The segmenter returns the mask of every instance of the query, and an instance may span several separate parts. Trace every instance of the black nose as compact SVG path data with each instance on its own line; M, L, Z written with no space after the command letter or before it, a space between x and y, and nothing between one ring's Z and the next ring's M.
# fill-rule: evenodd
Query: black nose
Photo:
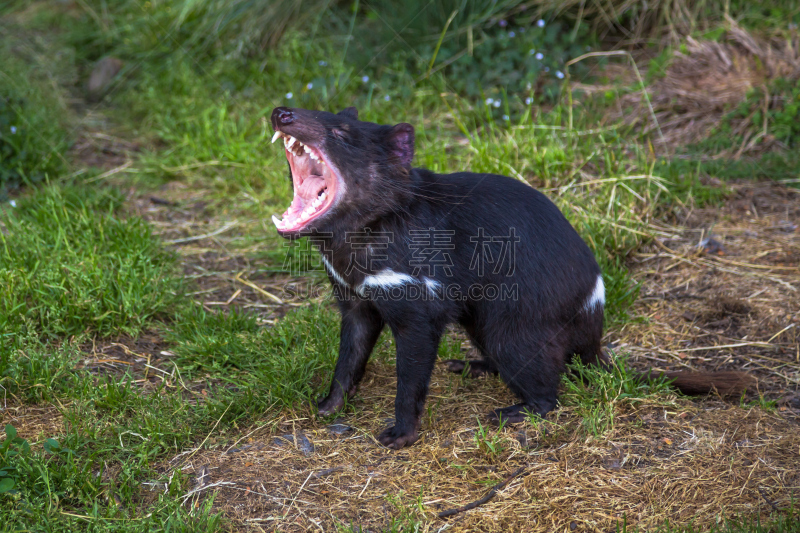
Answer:
M279 107L274 109L271 119L272 119L273 126L277 129L277 127L292 124L294 121L294 114L292 110L288 108L284 107Z

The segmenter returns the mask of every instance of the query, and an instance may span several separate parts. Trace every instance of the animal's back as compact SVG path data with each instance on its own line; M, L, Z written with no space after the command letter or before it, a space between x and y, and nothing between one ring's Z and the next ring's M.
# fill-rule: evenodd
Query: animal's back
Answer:
M572 316L595 289L600 271L592 252L554 203L536 189L506 176L463 172L450 174L436 174L420 170L422 179L417 199L428 207L412 218L418 226L430 226L448 230L452 233L454 262L465 270L455 275L462 284L504 287L517 294L516 299L501 301L482 298L474 302L476 309L495 314L545 314L555 317Z

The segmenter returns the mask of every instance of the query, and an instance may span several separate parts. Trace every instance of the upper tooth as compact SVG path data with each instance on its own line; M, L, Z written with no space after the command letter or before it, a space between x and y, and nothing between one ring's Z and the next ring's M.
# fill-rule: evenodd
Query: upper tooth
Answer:
M295 138L290 136L288 142L287 147L290 148L291 148L296 141L296 139Z
M276 215L272 215L272 220L276 227L279 227L283 225L283 223Z
M274 143L280 136L281 138L281 133L280 131L276 131L272 138L271 143Z
M303 148L306 153L311 153L311 149L308 146L304 145Z

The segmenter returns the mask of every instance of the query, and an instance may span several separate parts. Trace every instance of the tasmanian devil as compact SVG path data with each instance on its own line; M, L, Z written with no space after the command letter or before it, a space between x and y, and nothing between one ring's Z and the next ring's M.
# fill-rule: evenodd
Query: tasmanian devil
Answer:
M568 360L576 353L585 364L608 364L601 347L605 293L601 271L590 249L554 204L545 195L526 184L505 176L464 172L441 174L413 167L415 129L406 122L391 126L359 121L355 107L334 113L279 107L272 112L273 142L282 137L294 191L293 201L281 218L272 217L279 234L289 239L307 236L321 252L342 316L339 356L328 396L318 403L320 415L331 414L343 406L346 397L352 396L364 374L366 363L383 328L388 325L396 342L397 393L395 403L395 424L376 437L382 444L397 449L417 441L421 415L442 334L449 323L460 323L483 357L479 361L447 361L450 370L472 374L498 373L522 403L494 410L489 417L514 422L523 420L528 412L543 415L556 406L560 377ZM742 373L681 373L670 375L676 387L687 392L734 391L747 384Z

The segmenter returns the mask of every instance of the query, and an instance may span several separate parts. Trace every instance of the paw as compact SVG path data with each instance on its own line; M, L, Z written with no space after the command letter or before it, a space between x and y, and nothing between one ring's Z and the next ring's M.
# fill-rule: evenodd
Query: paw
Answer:
M340 395L337 396L329 395L317 403L319 416L328 416L333 414L342 408L344 404L344 397Z
M467 361L456 359L450 359L448 360L444 360L443 362L446 367L448 371L455 373L463 373L463 372L467 365Z
M504 425L519 423L525 421L530 415L530 413L535 413L534 409L525 404L519 404L491 411L488 415L489 422L495 425L506 424Z
M475 378L482 376L496 374L498 373L494 365L484 360L465 360L451 359L443 361L449 371L462 374L466 370L468 377Z
M386 429L378 435L377 439L382 445L395 450L411 445L419 439L418 431L414 430L405 432L404 433L397 429L397 426L393 426Z

